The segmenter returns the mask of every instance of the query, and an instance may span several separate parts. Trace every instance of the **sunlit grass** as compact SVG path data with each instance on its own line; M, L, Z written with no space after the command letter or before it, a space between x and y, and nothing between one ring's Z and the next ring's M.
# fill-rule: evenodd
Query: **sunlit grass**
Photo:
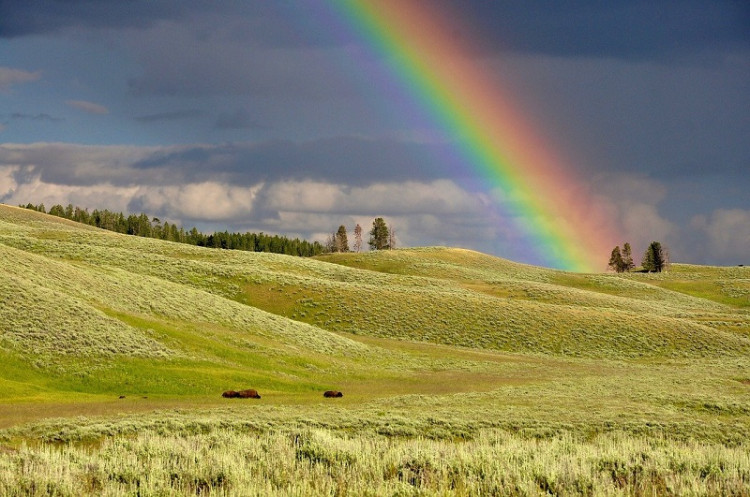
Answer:
M60 495L115 495L136 493L149 495L217 493L235 495L545 495L719 494L748 495L750 457L746 450L711 444L681 443L625 436L616 433L583 441L568 436L539 440L493 431L481 431L475 439L462 442L424 439L394 439L380 435L349 435L322 429L292 429L275 431L221 430L181 437L147 430L133 438L114 437L91 449L72 446L32 448L23 446L10 457L0 457L0 491L4 495L35 495L39 488Z

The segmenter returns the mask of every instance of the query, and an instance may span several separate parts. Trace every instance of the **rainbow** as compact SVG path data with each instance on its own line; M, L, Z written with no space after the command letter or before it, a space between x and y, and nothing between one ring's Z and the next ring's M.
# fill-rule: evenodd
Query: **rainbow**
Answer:
M574 177L573 170L537 137L496 79L489 78L471 62L465 42L456 43L450 35L456 28L457 17L441 11L434 2L409 0L333 0L333 9L378 57L386 61L389 73L451 139L456 155L478 176L485 187L496 194L503 213L512 220L528 246L543 265L573 271L603 271L602 261L616 243L610 225L596 206L584 183Z

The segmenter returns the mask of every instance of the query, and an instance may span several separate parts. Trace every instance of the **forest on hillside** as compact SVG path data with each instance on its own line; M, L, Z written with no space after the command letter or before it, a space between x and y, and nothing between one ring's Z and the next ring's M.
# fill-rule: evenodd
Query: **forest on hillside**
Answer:
M120 233L143 237L153 238L205 247L256 252L265 252L307 257L321 254L325 249L319 242L311 242L297 238L293 239L283 236L258 233L216 232L208 235L201 232L194 227L187 231L182 227L166 221L162 223L160 219L155 217L150 218L146 213L125 215L121 212L95 209L90 212L86 209L69 204L65 207L58 204L47 210L44 204L34 205L29 203L20 207L64 218L77 222Z

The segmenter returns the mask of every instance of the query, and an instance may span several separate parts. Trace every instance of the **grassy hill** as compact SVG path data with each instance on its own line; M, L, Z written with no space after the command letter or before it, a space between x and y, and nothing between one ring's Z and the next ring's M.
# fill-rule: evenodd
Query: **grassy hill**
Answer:
M45 399L54 391L92 393L207 395L247 382L277 392L315 391L345 379L372 378L409 363L396 347L358 338L373 337L536 355L617 359L636 358L740 358L750 356L750 268L715 268L675 265L668 274L573 274L519 264L467 250L432 248L321 256L317 260L259 253L213 250L111 233L30 211L4 206L0 208L0 257L4 262L0 278L1 353L9 360L26 366L5 371L0 397L39 396L41 390L24 385L22 371L30 377L44 377Z
M620 433L684 442L741 446L750 436L750 267L722 268L674 264L669 272L658 274L575 274L529 266L462 249L422 248L354 254L331 254L312 259L261 253L224 251L116 234L27 210L0 205L0 412L0 484L20 481L3 475L4 452L32 440L91 441L155 430L165 437L180 437L219 430L297 430L300 425L360 436L365 447L371 435L405 438L484 439L487 429L545 439L566 434L581 442L599 434ZM257 388L264 398L251 404L220 398L223 389ZM322 433L304 435L336 455L349 453ZM346 392L335 408L320 396L328 388ZM749 461L738 466L750 482ZM532 486L541 492L544 486L534 479Z

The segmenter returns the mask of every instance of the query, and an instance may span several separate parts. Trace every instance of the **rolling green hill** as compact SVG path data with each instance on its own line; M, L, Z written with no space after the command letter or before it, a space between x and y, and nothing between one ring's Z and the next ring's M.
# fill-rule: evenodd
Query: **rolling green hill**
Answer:
M0 484L17 479L3 477L4 453L30 440L97 441L153 430L168 438L225 430L264 433L311 427L364 437L377 436L450 440L486 439L486 429L546 440L567 434L580 442L600 434L621 433L683 442L741 446L750 434L750 267L722 268L674 264L669 272L658 274L575 274L525 265L466 250L434 247L302 258L280 255L210 249L108 232L28 210L0 205ZM262 393L261 401L222 400L221 391L254 387ZM327 388L345 391L335 409L320 396ZM324 434L309 435L319 442L340 456L346 452ZM129 482L110 475L108 479L127 489ZM606 476L609 466L599 461L596 471Z
M440 248L424 248L354 254L333 254L313 259L209 249L115 234L30 211L4 206L0 208L0 318L2 355L19 367L3 371L0 398L30 397L78 394L120 394L207 395L247 382L278 393L320 389L341 381L392 375L389 370L410 362L389 345L387 354L378 343L356 337L375 337L534 355L617 359L636 358L728 358L750 356L750 268L715 268L675 265L669 274L572 274L519 264L467 250Z

